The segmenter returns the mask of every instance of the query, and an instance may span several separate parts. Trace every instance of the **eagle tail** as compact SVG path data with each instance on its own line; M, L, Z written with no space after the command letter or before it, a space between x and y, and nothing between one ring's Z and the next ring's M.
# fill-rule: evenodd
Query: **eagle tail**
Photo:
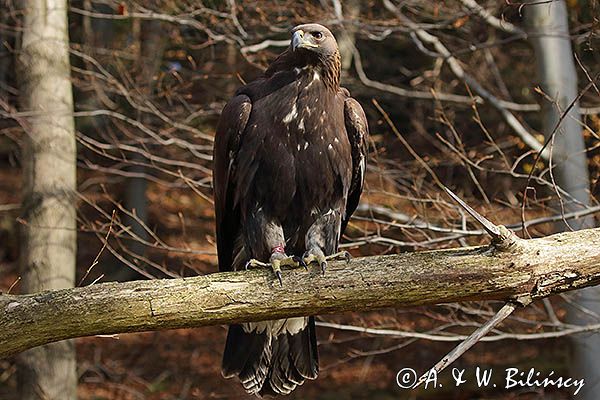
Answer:
M240 325L230 325L223 357L222 370L223 376L227 378L237 376L248 393L260 396L271 395L288 394L307 379L315 379L318 374L318 357L314 317L307 318L294 318L286 320L270 321ZM298 329L299 320L303 326Z

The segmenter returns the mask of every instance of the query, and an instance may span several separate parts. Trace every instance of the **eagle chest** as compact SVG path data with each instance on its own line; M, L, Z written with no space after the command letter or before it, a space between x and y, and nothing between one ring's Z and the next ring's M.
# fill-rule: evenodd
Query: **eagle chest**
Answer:
M318 184L323 191L323 184L333 184L333 179L341 178L350 159L350 146L344 124L343 102L334 95L310 88L311 82L295 99L290 110L282 119L283 126L281 138L289 153L293 155L296 171L302 175L295 178L302 187Z
M315 77L309 80L299 80L288 85L265 100L261 109L274 111L257 116L251 128L262 131L262 145L257 154L257 174L255 182L266 190L277 188L276 192L270 200L280 207L304 208L308 204L328 207L346 198L351 176L351 150L344 122L343 98L334 93L329 92Z

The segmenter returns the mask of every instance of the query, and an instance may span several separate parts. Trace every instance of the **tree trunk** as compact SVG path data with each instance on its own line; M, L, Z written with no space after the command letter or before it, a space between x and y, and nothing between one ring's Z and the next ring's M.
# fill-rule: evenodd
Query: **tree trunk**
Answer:
M574 199L562 198L566 212L580 210L589 204L589 177L585 147L580 116L579 104L576 100L578 94L577 75L568 28L568 16L565 2L561 0L546 3L527 6L525 14L530 36L535 52L539 83L543 91L553 101L545 100L542 105L543 131L547 139L554 133L554 138L551 143L553 171L557 185L570 194ZM595 225L591 216L568 223L574 229L588 228ZM561 231L569 228L563 224L559 226ZM567 115L563 119L563 114L569 108Z
M552 101L544 100L542 107L543 131L547 139L554 133L554 137L550 143L552 147L552 163L556 166L553 171L556 184L571 195L573 199L562 198L565 213L580 210L589 204L589 177L585 147L580 116L579 104L576 100L578 94L577 75L568 28L568 16L566 3L562 0L526 6L525 16L529 31L529 35L535 51L538 76L542 90ZM600 335L594 334L586 337L573 337L575 369L582 374L600 370ZM578 304L598 314L600 313L600 288L588 288L577 293L574 299ZM594 226L593 216L569 221L567 226L563 221L556 225L558 230L588 228ZM597 399L597 382L589 382L578 395L584 399ZM579 310L570 307L567 319L571 324L582 324L589 323ZM562 116L568 108L568 114Z
M357 26L351 22L356 21L360 14L360 0L349 0L344 2L344 19L350 21L350 23L344 24L344 29L341 33L338 41L342 64L342 71L347 72L351 67L353 58Z
M23 154L24 186L22 213L23 223L22 227L21 284L22 292L31 293L52 289L68 288L74 286L76 253L76 213L73 193L76 189L76 146L74 130L72 89L68 45L67 0L27 0L22 3L24 8L22 47L18 60L21 80L20 91L22 110L35 113L28 121ZM77 382L75 352L72 341L65 341L30 350L24 353L17 360L19 370L18 377L21 400L55 399L66 400L75 399Z
M151 102L155 87L155 79L161 65L166 44L163 25L160 21L152 21L134 20L135 31L138 38L139 48L139 66L138 64L139 74L136 81L140 95ZM125 225L130 227L133 234L143 240L148 240L149 234L143 225L148 225L147 179L142 176L128 178L125 188L125 195L124 200L125 208L135 213L135 218L126 215L124 219ZM141 175L147 172L147 168L138 164L147 161L144 157L137 153L133 153L130 157L132 164L127 170ZM136 256L145 257L146 246L138 240L133 239L127 242L128 250L135 255L131 261L137 263ZM120 281L137 279L141 276L131 269L123 269L113 277ZM138 117L141 123L150 127L152 120L146 113Z

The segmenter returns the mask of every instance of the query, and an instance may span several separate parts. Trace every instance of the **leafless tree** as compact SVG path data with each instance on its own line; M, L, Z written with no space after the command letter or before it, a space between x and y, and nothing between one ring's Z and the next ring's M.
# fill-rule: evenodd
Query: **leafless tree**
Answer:
M528 34L535 50L538 78L541 84L543 130L547 146L551 149L551 177L557 186L565 190L569 197L557 196L559 207L564 213L585 209L590 203L588 164L583 133L583 127L579 107L579 99L582 95L578 88L576 67L569 35L567 5L563 0L547 3L529 4L525 7L525 15L529 30ZM600 370L600 336L596 334L585 337L573 337L577 372L582 373ZM596 288L587 288L580 291L574 296L578 305L594 313L600 313L600 290ZM594 227L593 215L570 222L562 220L557 223L558 229L581 229ZM570 307L568 322L575 324L586 324L590 318L575 307ZM585 399L596 399L598 390L598 379L587 384L580 394ZM588 83L587 88L593 87Z
M76 203L74 194L76 189L76 154L72 91L70 78L69 43L67 32L67 2L63 0L32 0L23 2L23 35L19 58L21 84L20 91L22 110L32 115L22 124L25 131L24 168L24 191L21 211L23 220L27 222L22 225L21 286L23 292L30 293L73 286L75 278L76 246ZM18 359L20 398L26 400L51 399L75 399L77 380L74 342L64 341L24 352Z

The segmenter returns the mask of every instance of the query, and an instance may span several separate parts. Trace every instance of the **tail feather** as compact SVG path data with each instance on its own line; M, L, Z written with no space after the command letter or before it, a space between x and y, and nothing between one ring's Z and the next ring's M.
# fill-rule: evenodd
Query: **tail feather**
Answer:
M291 353L293 364L301 376L307 379L316 379L319 371L317 345L315 324L314 317L309 317L305 332L305 334L299 335L290 335L291 349L307 349L304 351L295 351Z
M222 373L225 378L238 376L244 388L248 393L253 394L257 393L261 388L269 371L268 367L271 359L271 352L270 339L267 335L250 333L245 332L242 325L232 325L229 327L222 365Z
M223 376L227 378L237 376L248 393L262 396L269 395L288 394L307 379L315 379L318 374L318 357L314 318L305 319L303 327L298 330L298 319L271 321L263 323L230 326L224 353L222 369Z
M269 372L268 365L270 364L271 356L271 352L269 346L265 346L264 351L257 358L249 358L243 370L238 375L243 386L246 391L252 394L259 392L262 387Z
M262 335L252 335L245 332L241 325L231 325L229 327L222 364L222 373L225 378L229 378L238 375L245 367L249 359L257 359L262 353L264 348L267 347L267 337Z
M290 353L288 336L287 334L278 337L273 344L273 353L277 356L274 359L270 369L268 383L275 393L284 394L288 394L295 389L298 385L303 383L305 380L298 376L294 376L295 369L291 364L290 366L289 353ZM264 390L261 392L264 393L268 391Z

